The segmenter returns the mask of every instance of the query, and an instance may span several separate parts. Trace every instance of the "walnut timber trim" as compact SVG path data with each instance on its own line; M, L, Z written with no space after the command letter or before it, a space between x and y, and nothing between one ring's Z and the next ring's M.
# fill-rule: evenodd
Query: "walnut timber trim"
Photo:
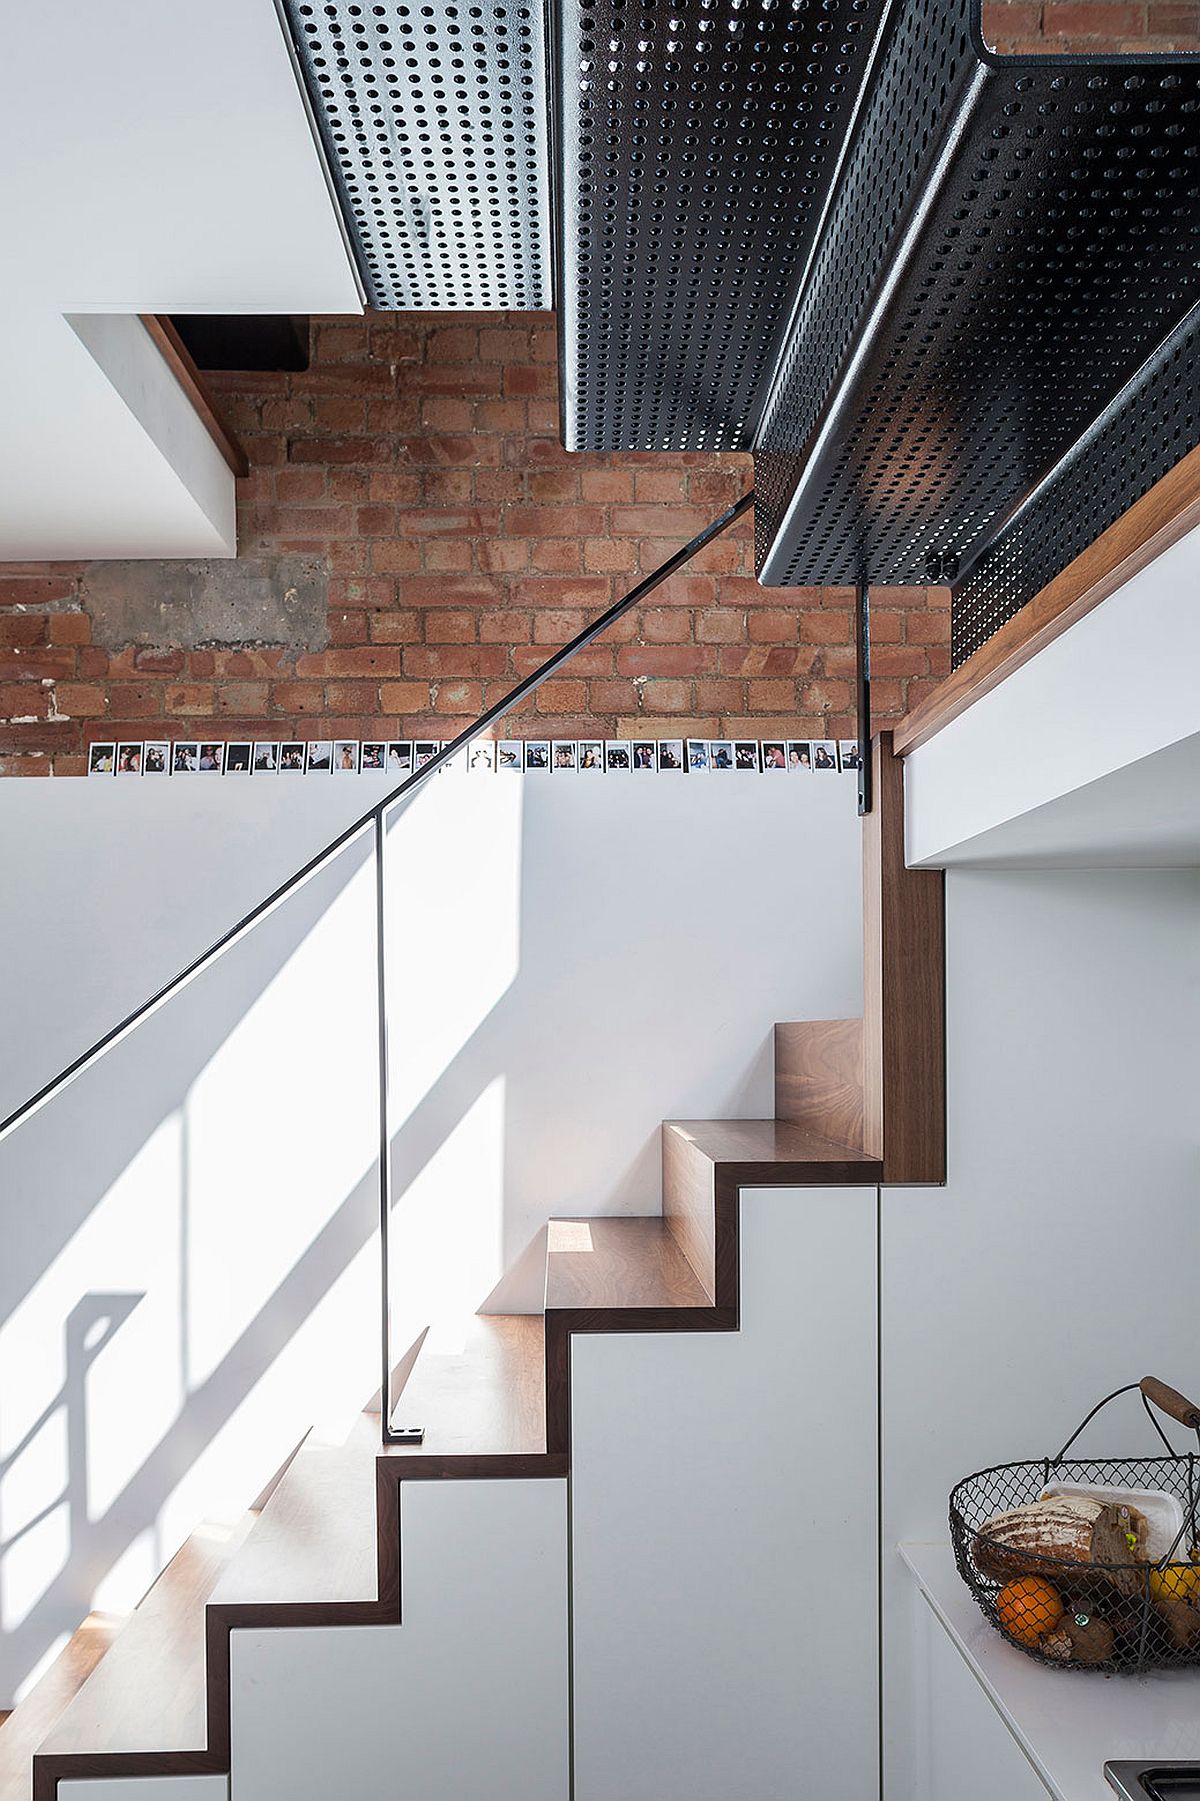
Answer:
M895 727L894 750L901 758L920 747L1200 523L1200 449L1192 450L921 702Z

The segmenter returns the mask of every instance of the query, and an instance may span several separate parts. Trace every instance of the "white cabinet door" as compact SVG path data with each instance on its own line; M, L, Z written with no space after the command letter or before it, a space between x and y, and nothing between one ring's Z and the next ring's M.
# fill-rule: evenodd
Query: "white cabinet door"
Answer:
M869 1801L878 1794L876 1279L876 1189L743 1190L740 1332L582 1337L573 1344L573 1620L576 1801L801 1801Z
M921 1779L917 1794L902 1801L1029 1801L1046 1801L1049 1792L935 1616L922 1598L918 1636L920 1666L916 1674L919 1713L917 1743Z

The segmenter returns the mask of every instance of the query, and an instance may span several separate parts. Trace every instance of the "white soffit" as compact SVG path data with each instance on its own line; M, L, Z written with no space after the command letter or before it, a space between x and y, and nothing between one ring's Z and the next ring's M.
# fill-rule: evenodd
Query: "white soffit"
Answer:
M1200 657L1200 529L1186 536L906 759L907 854L910 864L930 867L975 863L1188 866L1200 862L1200 786L1194 779L1200 763L1200 686L1193 675Z
M29 8L1 0L5 42L21 45L22 80L11 79L0 116L0 217L10 274L0 293L0 560L109 556L233 555L233 479L198 426L188 428L167 390L175 386L154 345L132 318L87 329L78 315L168 312L360 312L359 290L273 0L109 0L108 4Z

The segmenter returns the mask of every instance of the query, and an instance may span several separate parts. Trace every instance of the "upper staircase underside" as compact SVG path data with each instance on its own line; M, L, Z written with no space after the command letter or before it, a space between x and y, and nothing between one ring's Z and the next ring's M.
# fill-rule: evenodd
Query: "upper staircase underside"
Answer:
M383 308L557 306L560 323L562 433L570 450L756 450L757 566L768 585L950 583L955 589L954 660L962 660L1200 440L1195 348L1200 187L1200 64L1195 56L1006 57L985 48L978 0L726 0L629 13L617 0L567 0L561 8L358 5L287 0L284 8L370 302Z

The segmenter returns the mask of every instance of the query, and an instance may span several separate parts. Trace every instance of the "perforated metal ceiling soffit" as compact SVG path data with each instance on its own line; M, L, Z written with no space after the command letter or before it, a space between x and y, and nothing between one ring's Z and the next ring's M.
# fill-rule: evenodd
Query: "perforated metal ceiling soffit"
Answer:
M559 297L565 443L574 450L745 449L752 443L771 378L885 10L883 0L680 0L674 5L638 6L631 0L563 0L558 81L561 214Z
M1186 318L1200 295L1200 63L1196 57L996 58L981 45L977 0L903 0L894 13L762 425L755 471L760 578L772 584L924 582L935 558L957 561L956 660L1018 606L1200 437L1192 375L1196 334Z
M281 0L370 305L383 309L443 309L542 308L551 305L550 166L543 0L520 0L519 4L396 4L394 0Z

